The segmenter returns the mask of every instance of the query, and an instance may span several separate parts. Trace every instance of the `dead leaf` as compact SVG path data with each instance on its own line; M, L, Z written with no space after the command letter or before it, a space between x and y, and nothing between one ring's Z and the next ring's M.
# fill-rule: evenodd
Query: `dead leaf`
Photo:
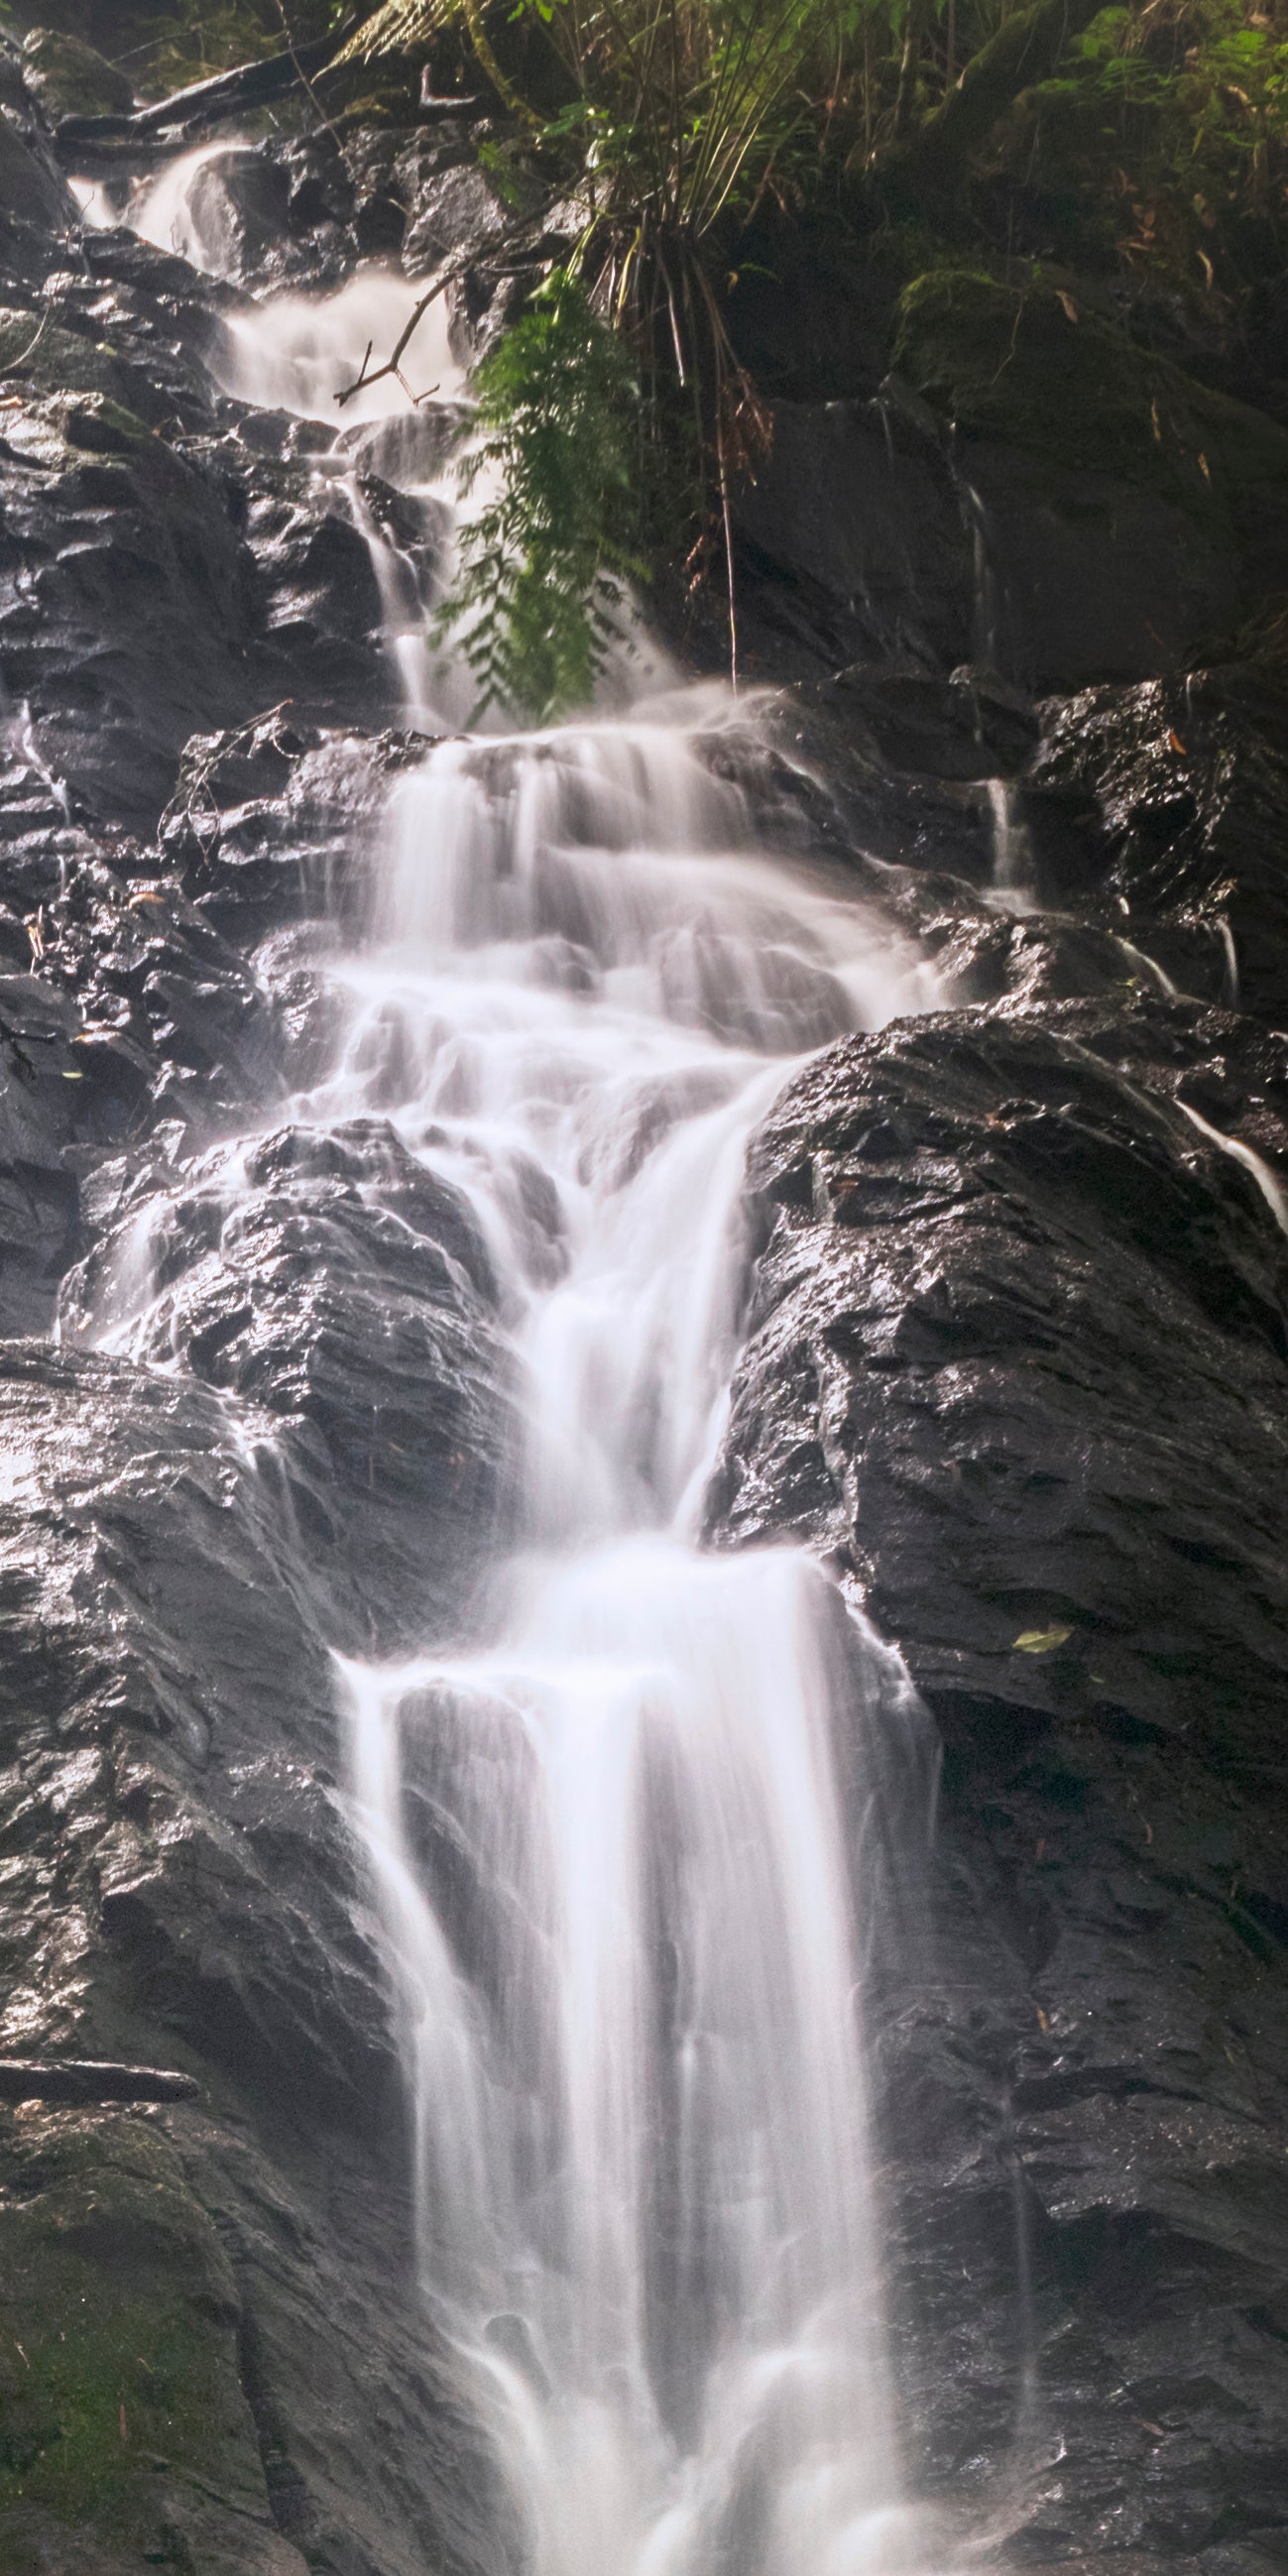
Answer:
M158 891L143 890L132 895L129 899L127 908L135 908L144 904L164 904L166 897Z
M1151 401L1151 417L1154 440L1156 444L1161 444L1162 437L1157 398L1153 397Z
M1049 2029L1049 2021L1042 2007L1037 2007L1037 2019L1043 2034L1047 2033Z
M1045 1629L1034 1629L1023 1632L1013 1640L1013 1650L1035 1655L1052 1652L1067 1642L1073 1632L1069 1627L1053 1626Z
M1204 272L1206 284L1209 292L1213 291L1214 283L1214 271L1212 262L1204 251L1197 249L1197 257Z
M1186 747L1174 729L1169 729L1168 738L1169 748L1179 757L1184 758L1188 757Z
M1071 295L1063 289L1057 289L1057 297L1070 323L1077 324L1079 320L1078 310Z
M1205 454L1199 450L1197 461L1206 481L1211 484L1211 470Z

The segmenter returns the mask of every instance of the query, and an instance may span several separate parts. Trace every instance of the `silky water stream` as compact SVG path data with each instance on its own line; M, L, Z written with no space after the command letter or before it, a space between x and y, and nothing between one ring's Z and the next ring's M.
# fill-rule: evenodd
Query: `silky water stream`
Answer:
M704 1552L698 1533L746 1292L744 1148L798 1058L833 1037L934 1000L916 955L834 883L761 849L738 777L769 716L702 686L639 699L625 713L546 734L440 740L394 789L375 871L367 937L332 973L343 1025L331 1074L285 1113L325 1128L374 1114L468 1200L489 1248L526 1390L520 1551L492 1571L482 1631L403 1665L342 1665L353 1819L364 1844L414 2112L417 2255L423 2291L490 2426L535 2576L875 2576L925 2560L921 2523L906 2501L887 2356L864 2065L864 1975L881 1890L898 1878L892 1780L916 1803L925 1745L899 1672L803 1551ZM238 335L238 392L315 414L372 333L350 290L331 302L252 309ZM148 1284L136 1279L102 1337L145 1347Z
M349 1052L313 1114L352 1116L395 1063L403 1139L469 1193L508 1288L528 1388L527 1549L496 1577L488 1643L397 1669L346 1667L356 1807L372 1862L415 2106L420 2258L425 2284L474 2356L543 2576L733 2567L782 2576L817 2565L843 2576L892 2563L901 2486L885 2359L863 2083L856 1824L874 1790L854 1734L900 1716L887 1669L804 1553L704 1554L695 1535L735 1345L747 1252L739 1209L746 1138L784 1080L784 1057L917 998L917 972L860 912L754 853L743 799L702 757L747 720L699 691L617 722L535 738L444 743L396 798L378 949L356 962ZM521 1174L534 1174L554 1220L533 1274Z

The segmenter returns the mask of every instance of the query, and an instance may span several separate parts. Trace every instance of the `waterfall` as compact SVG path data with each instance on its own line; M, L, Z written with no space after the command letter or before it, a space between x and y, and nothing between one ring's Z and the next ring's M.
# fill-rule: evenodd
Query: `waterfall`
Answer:
M910 1692L803 1549L712 1555L699 1542L703 1486L719 1441L746 1290L745 1144L779 1088L809 1049L937 1000L925 965L835 874L764 848L739 778L760 758L771 711L707 683L551 732L440 741L392 792L366 939L345 961L323 956L343 1022L330 1072L286 1113L321 1129L375 1115L470 1201L488 1245L527 1386L523 1546L495 1570L483 1630L401 1665L341 1663L351 1798L413 2106L417 2267L506 2467L534 2576L870 2576L923 2562L922 2526L904 2492L883 2314L881 2228L864 2080L864 1962L886 1869L876 1857L884 1776L922 1753ZM350 285L338 298L248 307L236 330L242 398L332 416L338 357L393 329ZM114 1347L147 1349L152 1224L134 1218L103 1326Z
M349 1040L310 1114L334 1119L380 1103L412 1146L470 1193L506 1286L529 1385L528 1548L497 1576L488 1642L398 1669L344 1665L354 1811L365 1838L415 2109L420 2272L472 2360L542 2576L677 2576L734 2565L745 2576L886 2569L909 2545L888 2379L864 2081L855 1805L839 1786L838 1755L862 1775L892 1717L876 1657L803 1551L706 1555L694 1532L736 1342L746 1259L740 1200L745 1142L801 1050L930 998L915 960L840 892L758 852L743 796L709 761L764 718L710 689L553 734L442 743L397 794L375 901L375 947L353 962ZM549 1219L535 1248L520 1175L536 1170Z

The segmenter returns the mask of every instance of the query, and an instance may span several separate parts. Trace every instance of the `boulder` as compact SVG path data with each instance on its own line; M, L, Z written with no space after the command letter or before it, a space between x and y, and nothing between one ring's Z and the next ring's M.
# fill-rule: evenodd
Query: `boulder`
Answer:
M388 1123L363 1117L323 1130L290 1126L189 1164L156 1199L145 1177L128 1190L116 1219L63 1289L62 1330L67 1339L115 1328L142 1362L185 1369L275 1425L271 1457L320 1579L315 1613L321 1633L348 1653L412 1651L427 1635L468 1625L475 1580L514 1517L513 1465L522 1444L512 1362L497 1328L492 1268L464 1198L410 1155Z
M721 1531L745 1537L783 1522L841 1550L880 1628L896 1641L951 1737L956 1704L1116 1713L1181 1738L1219 1736L1225 1764L1278 1781L1285 1761L1275 1722L1288 1656L1288 1600L1274 1571L1280 1538L1267 1502L1288 1423L1285 1355L1288 1243L1259 1179L1139 1076L1091 1050L1076 1019L1068 1030L1019 1010L1002 1017L933 1016L824 1055L784 1096L754 1149L750 1177L769 1224L712 1512ZM1283 1041L1271 1051L1275 1095L1288 1105ZM1208 1030L1178 1006L1198 1066ZM1176 1628L1177 1583L1184 1579L1185 1623Z
M110 116L131 114L136 101L129 79L92 46L77 36L46 26L36 26L23 40L23 66L26 82L48 115L55 120L64 116Z
M187 212L192 232L201 245L203 262L217 277L247 284L260 279L280 248L287 231L290 185L286 170L274 154L252 147L231 147L198 167L188 187Z
M515 217L484 170L473 159L457 165L454 155L446 168L436 154L436 166L420 187L403 245L403 267L409 276L431 275L450 256L467 248L486 251L514 227Z
M956 270L919 279L902 297L891 372L876 397L773 403L771 447L736 499L751 642L767 625L780 662L789 636L803 658L785 665L803 676L845 663L900 657L939 676L971 658L1039 695L1187 670L1228 639L1250 610L1288 585L1288 429L1192 380L1168 360L1136 346L1067 293L1031 285L1017 292Z
M0 2454L0 2557L7 2569L114 2576L143 2562L198 2566L217 2576L299 2576L304 2565L359 2576L417 2576L429 2531L455 2567L495 2571L507 2516L491 2468L452 2393L450 2363L414 2287L400 2089L358 1854L337 1783L344 1766L336 1675L316 1629L306 1548L296 1553L267 1451L245 1447L220 1393L118 1360L10 1344L0 1350L0 1408L12 1474L0 1516L0 1570L9 1627L0 1721L7 1840L0 1931L6 1974L0 2041L9 2052L167 2064L198 2075L201 2101L167 2106L0 2111L0 2299L5 2438Z
M789 1087L751 1150L764 1240L708 1520L719 1545L797 1535L826 1551L853 1602L898 1643L943 1732L937 1839L874 1937L874 2104L889 2208L893 2333L914 2492L942 2503L950 2530L1006 2527L1010 2553L1032 2568L1110 2552L1123 2567L1268 2570L1288 2508L1283 2442L1288 2239L1277 2222L1279 2137L1288 2105L1288 2042L1283 2013L1285 1731L1288 1240L1271 1201L1288 1167L1288 1059L1283 1038L1239 1017L1140 994L1124 999L932 1016L829 1051ZM866 1823L856 1817L860 1869L871 1874ZM1250 1144L1258 1170L1215 1140Z

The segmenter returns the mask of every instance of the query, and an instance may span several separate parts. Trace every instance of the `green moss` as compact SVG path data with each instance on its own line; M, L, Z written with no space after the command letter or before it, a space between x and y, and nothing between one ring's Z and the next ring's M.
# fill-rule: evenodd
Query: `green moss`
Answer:
M402 81L367 90L336 112L333 121L335 131L342 136L359 132L362 128L372 126L403 126L408 122L410 85Z
M1169 362L1134 345L1065 291L1033 279L1013 288L972 270L937 270L913 282L902 294L893 360L899 375L966 436L996 438L1066 469L1102 474L1160 490L1200 518L1220 515L1253 533L1268 492L1280 513L1288 503L1288 433L1268 417L1202 387Z
M130 81L91 46L74 35L45 27L35 27L24 41L24 74L30 84L54 118L72 115L94 116L129 113L135 103Z
M121 404L129 398L126 373L112 348L65 330L47 320L43 323L29 311L0 310L0 376L13 377L47 391L102 394Z
M33 2125L10 2123L0 2163L0 2517L21 2506L144 2547L153 2533L166 2478L214 2489L236 2507L263 2510L262 2472L237 2368L235 2287L215 2229L186 2186L176 2152L165 2134L145 2119L119 2114L46 2116Z
M145 422L136 413L105 392L63 407L63 432L69 446L96 454L137 455L141 448L149 460L154 450L170 456L163 442L154 439Z

